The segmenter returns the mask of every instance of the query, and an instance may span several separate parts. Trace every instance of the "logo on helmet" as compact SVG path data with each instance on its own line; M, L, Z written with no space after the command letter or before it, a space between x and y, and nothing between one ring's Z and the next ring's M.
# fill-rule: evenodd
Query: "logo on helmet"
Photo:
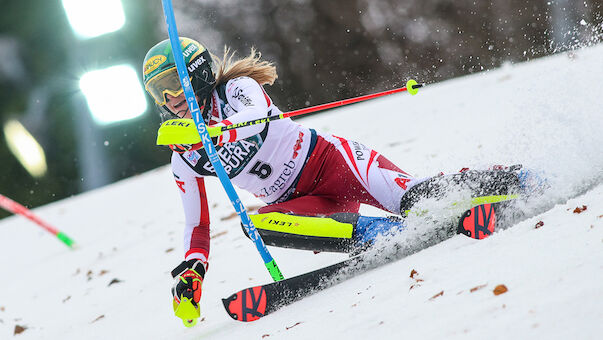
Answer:
M201 56L195 60L191 63L189 64L188 69L189 72L193 72L202 64L206 61L203 57L204 56Z
M145 63L144 68L144 75L146 75L158 68L158 67L168 59L164 56L162 55L158 55L151 58Z
M197 51L197 46L195 44L191 44L185 48L183 52L184 57L187 58L194 52Z

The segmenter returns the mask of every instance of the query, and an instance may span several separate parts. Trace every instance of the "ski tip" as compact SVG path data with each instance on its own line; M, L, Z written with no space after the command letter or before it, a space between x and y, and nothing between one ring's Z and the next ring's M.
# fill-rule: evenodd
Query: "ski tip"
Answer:
M266 314L267 301L265 289L261 286L257 286L242 290L222 300L222 302L227 312L232 319L243 322L248 322L257 320Z
M234 314L231 310L230 304L231 306L231 302L235 301L237 297L237 294L233 294L227 298L223 298L222 301L223 304L226 311L232 319L237 320L239 320L239 316L235 313Z
M466 211L461 217L458 224L457 233L462 234L471 238L478 239L480 240L488 237L495 231L496 219L496 215L493 203L488 203L486 204L481 204Z

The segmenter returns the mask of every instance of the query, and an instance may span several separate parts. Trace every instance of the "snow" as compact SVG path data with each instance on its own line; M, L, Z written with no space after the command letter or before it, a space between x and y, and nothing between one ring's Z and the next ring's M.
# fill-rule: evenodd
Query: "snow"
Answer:
M450 172L468 166L521 163L532 168L545 169L553 189L532 209L534 216L479 242L459 235L354 278L287 307L254 323L244 324L229 319L219 299L248 286L271 281L252 243L243 236L237 219L217 180L207 181L212 203L212 250L202 298L202 322L188 330L172 314L169 271L181 261L183 213L170 170L166 167L39 208L34 212L75 239L80 247L72 251L24 218L15 216L0 220L0 339L11 339L16 325L27 327L16 339L326 339L337 338L506 339L510 338L597 339L603 332L603 159L602 68L603 46L597 46L427 86L417 96L395 95L300 120L302 124L366 143L415 176L429 176L442 170ZM347 255L269 248L286 277L344 259ZM248 208L260 204L250 194L239 192ZM500 284L509 290L498 296L492 292ZM376 209L363 207L364 214L379 214ZM587 206L584 212L574 213L575 207Z

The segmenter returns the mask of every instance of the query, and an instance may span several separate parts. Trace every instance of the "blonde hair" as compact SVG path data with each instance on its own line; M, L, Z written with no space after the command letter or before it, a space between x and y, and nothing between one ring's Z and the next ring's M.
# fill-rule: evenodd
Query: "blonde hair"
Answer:
M261 60L261 53L252 47L249 55L243 59L233 60L234 55L235 53L230 51L230 48L225 47L223 57L221 58L212 55L217 69L216 76L216 86L224 84L230 80L238 77L245 76L252 78L261 85L272 85L278 76L276 71L276 67L270 62Z

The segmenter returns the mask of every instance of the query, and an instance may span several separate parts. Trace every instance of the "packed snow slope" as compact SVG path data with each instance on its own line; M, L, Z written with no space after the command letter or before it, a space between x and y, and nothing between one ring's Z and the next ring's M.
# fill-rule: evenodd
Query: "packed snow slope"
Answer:
M443 241L406 237L409 256L358 276L294 304L249 325L231 320L219 300L242 288L271 281L252 243L244 237L237 219L217 180L209 180L212 220L212 250L202 298L202 321L193 329L186 329L172 313L169 271L182 260L183 215L176 186L167 166L130 179L36 209L36 213L78 241L79 249L71 250L22 217L10 217L0 221L0 339L43 339L266 339L600 339L603 332L603 81L603 46L597 46L424 87L417 96L395 95L300 120L301 124L363 142L381 152L406 171L421 177L468 167L518 163L546 171L552 189L533 207L533 216L480 242L458 235ZM346 255L269 248L287 277L344 259ZM248 194L239 192L248 208L260 203ZM428 225L415 225L408 235L430 229ZM508 291L495 296L494 290L502 284ZM363 213L380 214L377 210L363 207Z

